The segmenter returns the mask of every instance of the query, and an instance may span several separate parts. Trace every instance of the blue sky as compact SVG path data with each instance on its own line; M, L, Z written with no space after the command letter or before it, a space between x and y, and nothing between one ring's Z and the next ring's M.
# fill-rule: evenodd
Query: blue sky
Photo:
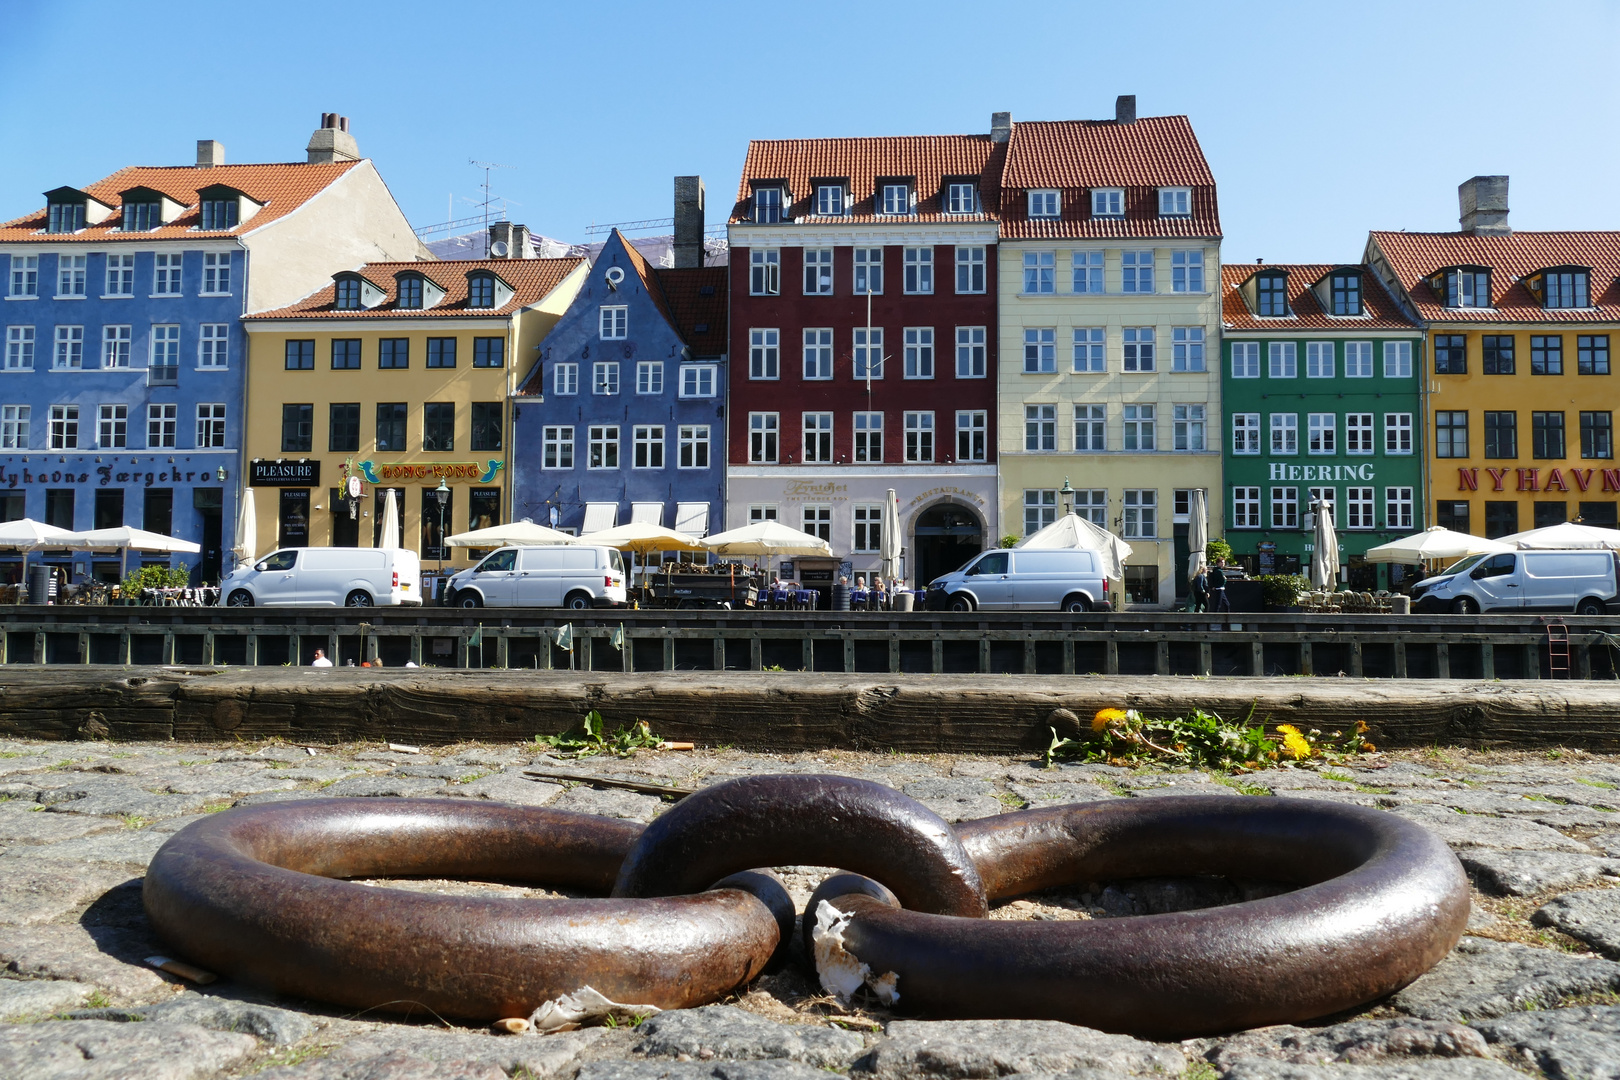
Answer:
M1296 4L1202 3L990 5L949 1L842 6L824 23L813 4L517 4L474 9L404 1L384 5L169 3L135 17L128 4L0 0L0 219L33 210L49 187L85 184L125 164L190 164L199 137L223 141L230 162L297 160L322 111L342 112L415 226L470 214L482 176L469 157L513 165L494 174L515 219L544 234L580 242L589 223L669 216L672 175L697 172L706 178L711 225L725 220L749 138L984 132L992 110L1012 110L1015 119L1108 118L1118 93L1136 93L1140 115L1189 114L1219 182L1226 261L1331 261L1358 257L1368 228L1452 229L1457 219L1456 184L1477 173L1509 173L1515 227L1620 229L1620 119L1614 87L1620 2Z

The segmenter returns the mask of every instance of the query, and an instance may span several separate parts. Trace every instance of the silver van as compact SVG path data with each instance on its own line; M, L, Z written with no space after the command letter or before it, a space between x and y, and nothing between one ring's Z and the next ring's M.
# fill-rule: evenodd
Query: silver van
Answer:
M277 550L249 566L237 567L220 582L220 605L249 608L256 605L306 605L359 607L421 604L419 556L413 550L337 547L308 547Z
M627 599L625 567L620 552L612 547L588 545L502 547L473 567L454 575L449 582L451 604L466 608L489 606L536 606L587 609L593 607L623 605Z
M937 578L928 585L927 606L934 610L970 611L975 610L1058 610L1082 612L1109 607L1109 588L1096 552L1081 550L1000 549L981 553L957 571Z
M1520 611L1551 611L1593 616L1620 611L1620 554L1607 550L1530 550L1474 556L1454 564L1442 574L1416 583L1411 596L1418 611L1427 613L1448 612L1460 614Z

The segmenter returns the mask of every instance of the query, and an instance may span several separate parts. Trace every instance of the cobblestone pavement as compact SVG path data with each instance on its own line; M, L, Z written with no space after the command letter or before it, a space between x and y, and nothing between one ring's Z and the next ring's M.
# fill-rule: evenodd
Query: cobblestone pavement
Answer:
M466 744L410 754L371 747L0 742L0 1076L8 1080L265 1078L272 1080L499 1080L508 1077L571 1080L807 1080L830 1072L861 1080L1064 1076L1088 1080L1163 1074L1201 1080L1395 1080L1399 1078L1620 1078L1620 758L1568 752L1490 755L1451 751L1373 755L1344 770L1271 770L1232 784L1207 775L1071 765L1048 769L1026 759L826 753L778 756L722 751L644 753L630 760L557 761L528 746ZM142 964L160 951L140 908L141 873L158 846L187 823L232 806L291 798L447 795L553 806L647 822L668 804L655 795L524 778L525 768L693 787L749 773L818 771L865 777L902 789L953 821L1057 802L1207 793L1243 798L1279 794L1380 807L1431 827L1452 845L1476 885L1469 935L1435 970L1372 1009L1310 1027L1273 1027L1217 1039L1159 1044L1043 1021L923 1022L893 1019L877 1008L841 1009L795 967L760 979L724 1004L652 1017L638 1025L523 1036L354 1015L305 1002L256 998L222 982L201 990ZM1224 882L1165 879L1124 883L1098 882L1001 905L994 918L1101 918L1202 906L1237 898ZM408 881L403 887L451 892L545 895L510 885ZM783 874L801 906L824 871L796 866Z

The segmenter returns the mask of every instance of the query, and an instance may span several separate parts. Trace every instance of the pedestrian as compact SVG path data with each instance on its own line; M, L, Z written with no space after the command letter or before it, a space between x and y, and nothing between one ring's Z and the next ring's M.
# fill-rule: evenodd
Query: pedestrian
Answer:
M1220 613L1230 613L1231 609L1229 599L1227 595L1227 579L1224 569L1224 559L1210 569L1208 576L1209 602L1207 610Z
M1209 580L1208 568L1205 564L1200 564L1190 583L1190 611L1197 613L1207 611L1208 607L1207 601Z
M318 668L329 668L333 667L332 661L326 657L323 649L316 648L314 658L310 666Z

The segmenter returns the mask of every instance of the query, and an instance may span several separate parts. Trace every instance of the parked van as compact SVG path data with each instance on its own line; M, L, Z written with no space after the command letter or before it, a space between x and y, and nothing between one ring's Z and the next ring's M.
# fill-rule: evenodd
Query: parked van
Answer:
M239 567L221 580L220 605L245 608L257 605L310 605L358 607L408 605L421 605L419 556L410 550L341 547L308 547L277 550L249 567Z
M1495 611L1552 611L1594 616L1620 610L1620 556L1611 550L1530 550L1475 556L1458 562L1442 574L1416 583L1412 594L1417 610L1428 613L1443 612L1466 614Z
M624 604L627 599L625 567L620 552L612 547L585 545L502 547L471 568L450 578L450 603L467 609L488 606L538 606L583 609Z
M981 553L957 571L940 577L929 584L926 606L935 610L1060 610L1080 612L1109 607L1109 589L1096 552L1085 550L1000 549Z

